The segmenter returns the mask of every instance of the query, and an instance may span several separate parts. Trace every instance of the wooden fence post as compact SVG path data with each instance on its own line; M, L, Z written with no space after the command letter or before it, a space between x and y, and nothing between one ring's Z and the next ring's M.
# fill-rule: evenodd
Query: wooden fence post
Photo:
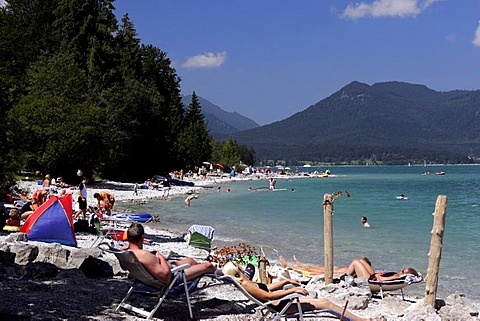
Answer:
M443 241L443 237L445 226L445 220L447 204L447 197L444 195L439 195L437 198L435 207L433 227L431 232L432 238L431 236L430 250L428 254L429 258L429 261L426 279L425 299L425 303L435 307L436 296L437 292L439 268L441 257Z
M324 211L324 246L325 268L325 274L324 272L325 280L325 284L329 284L333 282L333 221L332 217L333 211L333 197L329 194L325 194L323 199Z
M267 260L264 252L263 247L259 248L261 249L259 264L258 263L259 270L260 282L265 284L269 284L270 283L267 276Z

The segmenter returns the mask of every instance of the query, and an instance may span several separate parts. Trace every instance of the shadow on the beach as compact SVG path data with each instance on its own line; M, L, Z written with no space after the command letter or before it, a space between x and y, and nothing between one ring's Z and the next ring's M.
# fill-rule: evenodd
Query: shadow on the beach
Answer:
M121 299L121 294L125 294L130 283L123 280L111 279L89 279L82 276L79 272L67 273L71 275L67 279L65 276L48 279L17 279L1 280L2 292L9 295L0 296L0 320L91 320L99 317L103 320L125 320L125 316L115 312L115 308Z
M221 320L226 318L221 316L236 315L236 320L242 320L241 315L249 315L247 319L252 320L256 319L252 312L255 306L248 303L248 300L243 301L212 298L207 298L204 296L194 293L191 298L194 320L205 320L216 319ZM171 300L169 299L164 301L153 317L166 321L172 321L185 320L189 319L189 315L188 306L185 300ZM156 302L156 298L139 298L140 302L135 303L148 310L152 308Z

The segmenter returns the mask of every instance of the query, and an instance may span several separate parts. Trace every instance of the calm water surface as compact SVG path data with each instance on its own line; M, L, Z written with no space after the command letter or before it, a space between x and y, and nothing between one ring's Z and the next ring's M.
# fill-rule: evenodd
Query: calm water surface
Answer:
M242 241L258 248L262 246L270 259L275 260L278 252L291 261L293 254L306 263L323 264L323 194L341 191L349 191L351 199L343 195L334 202L334 266L346 266L352 258L368 256L376 269L397 271L404 267L411 266L426 274L435 206L438 195L446 195L448 204L441 262L438 297L445 296L456 291L460 291L476 302L480 301L480 277L477 267L480 251L480 166L370 166L366 167L329 167L334 177L327 178L289 179L277 179L276 187L287 190L275 192L250 192L247 187L268 187L268 181L245 181L222 184L222 192L218 193L215 188L200 191L200 198L192 200L191 207L184 207L183 198L172 199L168 201L153 200L140 210L160 216L160 223L148 223L184 232L193 224L211 225L215 227L215 245L234 245ZM424 295L424 286L408 287L407 294ZM362 215L367 216L372 227L368 230L362 227L359 219ZM407 196L409 200L398 200L394 197L401 194ZM434 175L438 171L446 171L444 176ZM327 169L311 167L309 171ZM431 175L423 176L423 171L429 171ZM231 189L231 193L224 192L227 187Z

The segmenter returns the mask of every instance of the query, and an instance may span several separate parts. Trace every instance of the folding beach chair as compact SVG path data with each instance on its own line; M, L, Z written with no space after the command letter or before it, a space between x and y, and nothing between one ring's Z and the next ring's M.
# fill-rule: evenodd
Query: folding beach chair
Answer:
M403 289L408 286L415 284L418 284L424 282L422 275L417 276L409 274L403 275L398 278L393 280L383 281L376 281L369 279L368 282L370 289L371 293L380 293L381 298L384 299L384 291L395 291L400 290L402 295L402 299L404 300L404 294ZM385 276L393 275L398 272L387 272L383 275Z
M310 311L303 311L301 305L300 298L304 296L300 294L290 294L278 299L266 302L262 302L254 297L243 288L237 280L228 275L223 276L219 276L218 279L226 283L234 285L239 290L254 304L256 305L256 309L260 312L262 316L260 320L271 320L276 321L282 319L288 319L292 318L303 321L304 318L315 317L331 317L338 318L345 321L352 321L351 319L336 311L330 309L326 309ZM272 305L284 300L290 300L281 311L276 311ZM286 313L291 306L296 303L298 312L292 313ZM290 284L283 289L287 289L294 286ZM345 313L346 306L345 305L344 311Z
M191 281L187 281L185 274L181 273L191 265L184 264L171 269L173 276L170 284L165 285L149 273L140 262L134 253L130 250L122 250L114 248L106 243L102 243L97 246L106 252L113 253L119 261L122 269L129 271L129 276L134 277L134 282L121 302L117 307L116 312L121 308L132 311L148 319L152 317L166 298L185 298L188 306L190 318L193 319L193 315L190 298L190 292L196 288L200 278ZM154 296L158 297L158 301L155 305L152 310L148 311L130 304L126 303L132 294L136 294Z
M94 247L97 244L102 242L106 239L117 241L122 241L124 237L124 234L127 228L127 226L118 223L128 223L124 220L118 220L114 218L101 218L93 213L90 221L96 231L97 238L93 242L90 247Z

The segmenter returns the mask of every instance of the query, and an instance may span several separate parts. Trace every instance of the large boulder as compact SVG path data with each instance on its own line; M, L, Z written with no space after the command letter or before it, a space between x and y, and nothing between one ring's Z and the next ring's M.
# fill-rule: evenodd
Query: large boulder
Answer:
M15 254L15 263L17 264L24 265L35 261L37 257L39 252L39 247L34 244L29 243L25 242L15 242L9 244L6 248L8 251Z
M79 268L88 278L108 278L113 277L113 270L111 266L106 262L96 258L88 257L83 262Z

